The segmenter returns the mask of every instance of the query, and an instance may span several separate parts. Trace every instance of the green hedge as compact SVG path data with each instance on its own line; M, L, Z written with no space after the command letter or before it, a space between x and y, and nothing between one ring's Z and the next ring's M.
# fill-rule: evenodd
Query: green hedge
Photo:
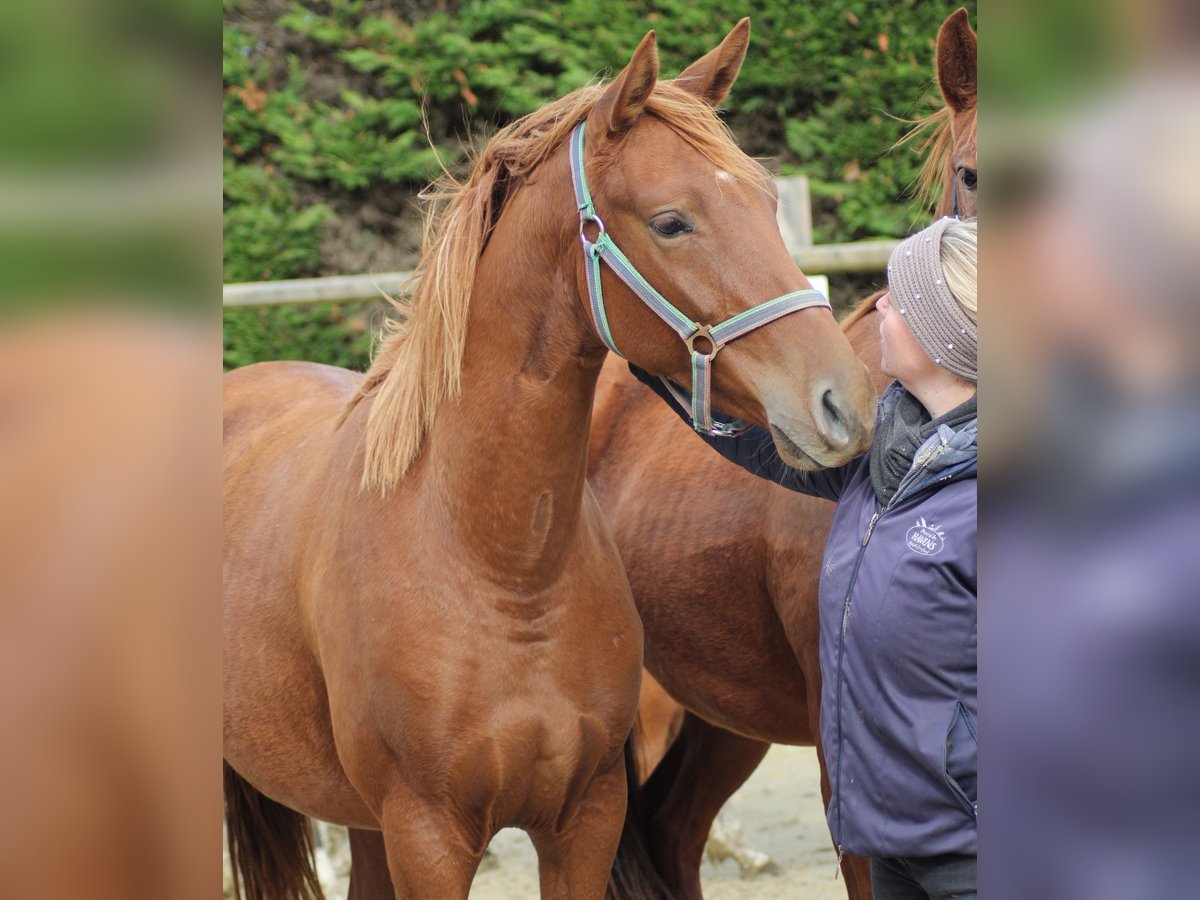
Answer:
M364 369L368 361L373 332L379 332L372 324L382 311L378 302L294 306L280 305L227 309L224 318L224 364L227 369L273 359L305 359L353 369Z
M322 252L322 237L359 206L384 210L377 229L389 240L389 221L416 217L408 198L437 172L438 157L452 169L464 160L463 144L601 75L618 72L647 29L656 28L663 73L671 76L715 45L742 13L721 0L605 3L583 0L532 6L512 0L476 0L429 12L430 3L385 4L363 0L293 3L287 13L267 22L247 4L227 1L224 43L225 117L225 272L227 282L339 273L340 260ZM725 114L742 147L781 173L804 172L811 180L817 242L900 235L916 223L908 190L922 161L911 147L886 153L907 127L894 117L909 118L939 105L931 77L935 35L942 20L960 4L914 0L852 0L845 4L806 4L772 0L752 5L752 45ZM247 312L227 313L227 322L245 341L255 328ZM298 342L271 355L309 352ZM227 339L227 365L248 357L244 352L231 353Z

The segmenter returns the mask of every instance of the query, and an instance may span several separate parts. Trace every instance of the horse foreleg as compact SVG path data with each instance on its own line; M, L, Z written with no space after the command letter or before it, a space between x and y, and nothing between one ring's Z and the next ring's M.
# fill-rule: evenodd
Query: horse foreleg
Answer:
M395 900L396 896L388 867L386 846L381 832L356 829L349 829L351 860L351 870L347 900Z
M437 806L405 792L401 795L392 794L384 805L382 839L386 854L386 862L396 900L465 900L486 846L476 829L463 822L444 806ZM355 854L363 845L366 858L376 860L368 865L373 873L383 875L377 860L378 846L365 837L351 845ZM357 869L357 857L352 872L352 883ZM378 884L378 878L373 874L369 883Z
M601 900L605 895L612 872L625 817L626 803L626 772L623 765L616 765L607 772L593 779L576 808L563 820L561 830L530 832L530 838L538 854L541 897L545 900L565 898L582 898L586 900Z
M643 788L650 851L660 875L678 900L701 900L700 870L704 849L713 821L726 801L756 769L770 747L769 743L743 737L713 726L688 711L678 736Z

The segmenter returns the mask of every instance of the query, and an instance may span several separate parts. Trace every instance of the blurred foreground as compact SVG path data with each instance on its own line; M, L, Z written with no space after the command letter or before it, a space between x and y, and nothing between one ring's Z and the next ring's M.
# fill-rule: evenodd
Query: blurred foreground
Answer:
M1200 63L1197 3L1056 4L1046 27L1022 33L1021 3L1005 9L986 41L1000 52L985 70L981 144L998 183L986 186L984 409L981 467L981 741L981 897L1113 900L1197 896L1193 854L1200 848L1200 485L1200 117Z
M220 95L215 61L220 12L204 3L7 3L0 12L0 114L0 487L0 895L28 900L215 898L220 878L215 863L220 847L220 259Z

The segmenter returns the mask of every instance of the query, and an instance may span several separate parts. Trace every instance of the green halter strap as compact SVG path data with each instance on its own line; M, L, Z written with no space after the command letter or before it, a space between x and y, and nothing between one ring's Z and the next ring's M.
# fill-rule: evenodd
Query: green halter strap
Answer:
M584 254L591 312L599 336L612 352L622 355L616 346L606 317L600 277L600 264L602 259L627 286L685 342L691 357L692 393L690 400L668 380L662 379L679 403L689 411L694 429L708 435L729 436L743 432L750 425L740 420L713 423L710 405L711 365L720 349L731 341L792 312L815 306L829 307L829 301L819 292L811 289L787 293L746 310L715 326L699 325L669 302L647 282L609 236L602 220L597 214L587 184L584 163L585 123L580 122L572 133L570 147L572 178L580 219L579 233ZM697 338L704 338L711 346L707 353L702 353L693 346ZM597 233L595 240L589 240L585 228L592 225Z

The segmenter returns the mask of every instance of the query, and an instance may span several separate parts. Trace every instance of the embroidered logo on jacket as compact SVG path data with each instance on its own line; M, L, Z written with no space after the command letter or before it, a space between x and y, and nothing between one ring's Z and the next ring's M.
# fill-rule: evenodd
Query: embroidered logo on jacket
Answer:
M914 526L909 529L906 536L906 541L908 548L921 555L930 556L938 555L944 548L945 536L939 525L929 525L924 518L920 517Z

